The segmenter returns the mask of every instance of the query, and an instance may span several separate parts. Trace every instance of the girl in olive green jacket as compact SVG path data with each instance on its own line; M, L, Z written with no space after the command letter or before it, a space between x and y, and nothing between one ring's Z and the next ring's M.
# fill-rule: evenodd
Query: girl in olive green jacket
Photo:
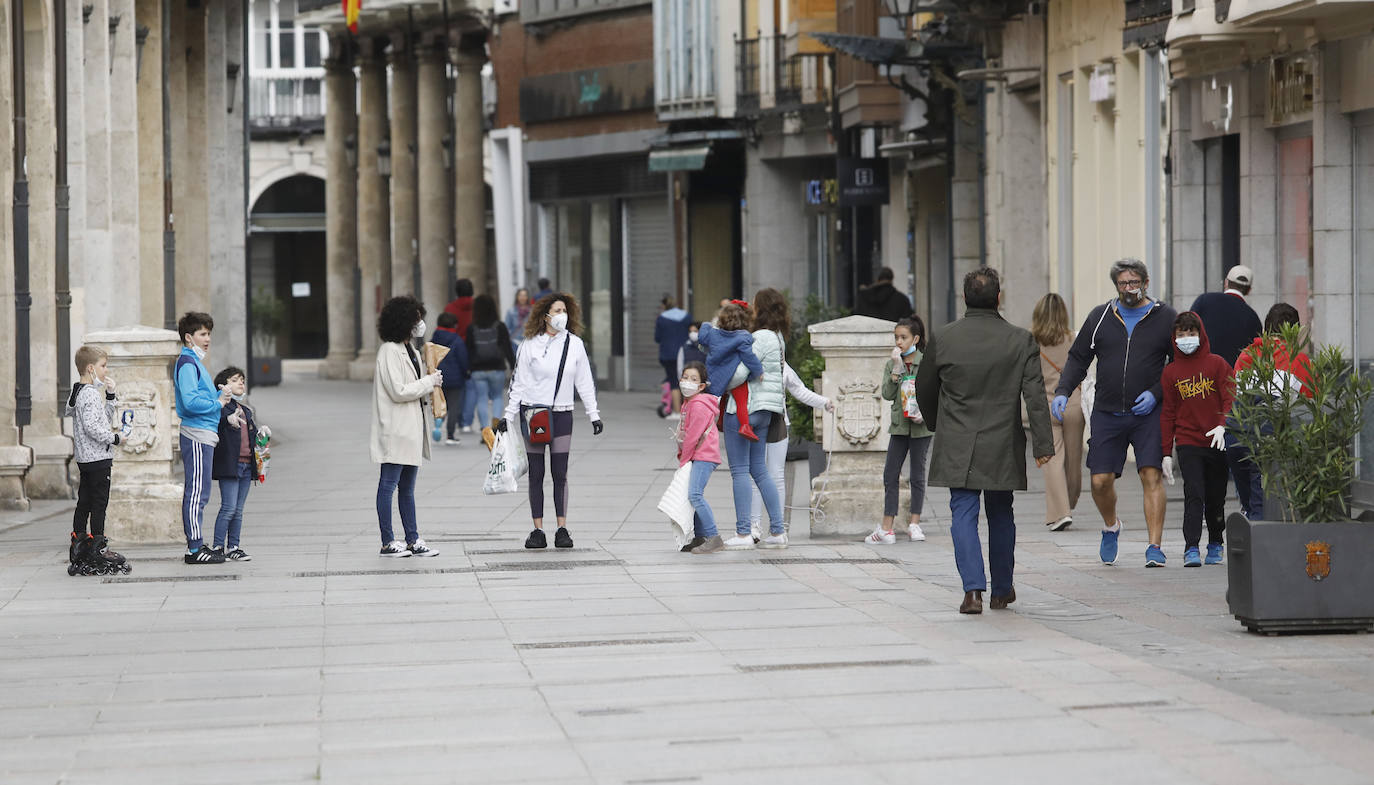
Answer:
M884 515L881 526L866 538L866 542L877 544L896 544L894 528L898 507L899 484L903 465L909 458L911 495L908 533L912 542L926 539L919 524L925 494L927 457L933 434L925 426L915 399L915 377L926 343L926 332L922 320L914 314L897 322L894 331L894 349L883 370L882 395L884 399L892 401L887 452L884 470Z

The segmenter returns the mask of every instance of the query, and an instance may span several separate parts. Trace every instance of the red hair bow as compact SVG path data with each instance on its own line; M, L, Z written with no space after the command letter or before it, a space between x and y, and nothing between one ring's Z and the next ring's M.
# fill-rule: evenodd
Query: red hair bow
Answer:
M750 304L746 301L737 299L731 299L730 302L743 308L749 308Z

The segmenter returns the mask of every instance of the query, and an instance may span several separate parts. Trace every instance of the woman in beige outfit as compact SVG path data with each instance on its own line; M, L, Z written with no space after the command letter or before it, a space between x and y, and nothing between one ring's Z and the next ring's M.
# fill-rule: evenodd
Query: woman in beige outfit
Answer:
M378 318L378 332L382 342L378 350L374 376L370 449L371 460L381 465L376 501L382 547L379 555L387 557L434 556L438 552L428 548L419 536L415 510L414 489L420 463L430 458L427 400L434 388L443 386L440 372L425 374L419 356L410 344L411 339L425 336L424 307L413 296L394 297L385 304ZM399 489L398 505L406 542L394 541L391 519L392 499Z
M1061 421L1051 417L1055 456L1041 467L1046 487L1046 526L1053 531L1062 531L1072 524L1072 512L1080 498L1082 482L1084 420L1079 391L1075 390ZM1057 293L1047 293L1036 305L1033 312L1031 330L1040 347L1041 368L1047 399L1052 401L1074 336L1070 327L1066 305Z

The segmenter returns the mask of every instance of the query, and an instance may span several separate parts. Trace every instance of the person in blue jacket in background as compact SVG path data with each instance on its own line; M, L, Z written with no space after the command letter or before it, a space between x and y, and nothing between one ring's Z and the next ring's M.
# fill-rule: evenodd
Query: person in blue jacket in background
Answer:
M452 313L440 313L436 328L431 339L435 343L448 347L450 351L439 364L436 370L440 371L445 382L443 389L448 412L444 420L444 428L446 432L446 445L458 445L462 441L454 432L459 423L461 407L465 405L464 399L467 380L470 374L470 365L466 344L457 331L458 320Z

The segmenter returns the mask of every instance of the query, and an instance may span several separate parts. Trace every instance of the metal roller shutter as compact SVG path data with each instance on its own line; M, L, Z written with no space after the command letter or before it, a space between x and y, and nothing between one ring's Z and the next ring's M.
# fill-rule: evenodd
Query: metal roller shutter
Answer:
M659 311L659 301L665 293L674 293L676 288L671 214L666 199L661 197L625 200L628 253L626 263L628 290L625 294L629 323L627 331L630 369L629 380L631 390L657 390L664 374L658 360L658 347L654 340L654 327Z

